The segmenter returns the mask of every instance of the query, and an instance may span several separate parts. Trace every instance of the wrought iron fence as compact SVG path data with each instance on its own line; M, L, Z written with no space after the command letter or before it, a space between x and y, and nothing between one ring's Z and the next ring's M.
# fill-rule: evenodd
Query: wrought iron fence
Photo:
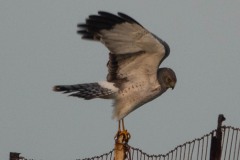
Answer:
M209 133L204 135L200 138L197 138L191 141L186 142L183 144L176 147L167 153L165 154L153 154L153 155L145 153L145 152L138 148L133 147L127 144L124 144L125 151L125 159L128 160L240 160L240 128L236 128L231 126L221 126L222 121L218 121L218 129L214 130ZM114 156L115 149L111 150L111 151L101 155L82 159L83 160L112 160L116 159ZM10 153L10 160L31 160L21 157L19 153ZM81 159L76 159L79 160Z
M126 159L129 160L209 160L211 155L211 145L213 140L216 135L217 131L217 129L216 129L207 134L203 135L201 138L197 138L191 141L189 141L181 145L179 145L172 150L165 154L153 154L153 155L145 153L145 152L138 148L133 147L128 145L128 150ZM222 133L222 145L221 143L222 153L221 160L240 160L240 128L235 128L231 126L223 126L221 127ZM89 158L85 158L81 160L114 160L114 158L113 154L114 150L113 150L108 153L106 153L102 155Z

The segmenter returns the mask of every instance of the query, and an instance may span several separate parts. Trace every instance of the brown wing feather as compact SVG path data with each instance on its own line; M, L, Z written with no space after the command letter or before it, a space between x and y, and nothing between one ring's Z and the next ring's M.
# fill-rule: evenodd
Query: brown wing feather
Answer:
M127 77L123 74L118 74L121 73L121 65L128 65L128 63L133 62L136 58L137 60L138 55L143 54L143 52L137 52L139 53L129 54L122 54L118 55L109 53L109 60L107 64L108 70L107 81L117 83L115 84L120 84L127 81Z

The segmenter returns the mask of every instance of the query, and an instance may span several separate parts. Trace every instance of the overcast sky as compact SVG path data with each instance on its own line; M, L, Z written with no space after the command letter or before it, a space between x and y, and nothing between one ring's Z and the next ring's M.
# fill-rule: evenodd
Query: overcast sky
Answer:
M87 101L53 92L50 88L57 84L71 84L93 82L105 80L107 72L106 66L108 55L107 49L100 43L82 40L76 33L78 23L83 22L89 14L94 14L101 10L108 11L114 13L121 11L131 16L152 32L164 40L170 45L171 51L170 55L161 66L173 68L179 80L174 90L169 90L163 95L133 112L125 119L126 127L131 134L130 145L139 148L150 154L164 154L178 145L203 135L216 128L218 114L223 113L227 119L225 124L240 127L240 17L240 1L236 0L231 1L221 0L186 1L172 0L165 1L159 0L145 1L135 0L131 1L123 0L116 1L112 0L88 1L47 0L39 1L26 0L18 1L6 1L2 0L0 4L0 105L0 159L7 159L10 151L20 152L24 156L28 158L48 160L56 159L61 160L82 158L96 156L110 151L114 145L114 136L117 131L117 122L111 119L112 109L112 102L99 99Z

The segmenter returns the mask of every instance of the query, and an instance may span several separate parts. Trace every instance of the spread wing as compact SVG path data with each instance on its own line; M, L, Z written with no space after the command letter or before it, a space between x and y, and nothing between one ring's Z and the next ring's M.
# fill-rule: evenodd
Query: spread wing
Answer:
M127 15L122 13L118 13L118 16L107 12L99 11L97 15L91 15L86 19L86 23L77 25L80 29L77 33L81 34L83 39L95 40L101 42L108 48L110 52L108 65L109 71L107 78L108 81L113 82L132 81L136 81L141 78L145 79L150 76L153 76L156 80L157 70L162 61L169 55L170 51L168 44L150 32L146 29L139 23L135 20Z

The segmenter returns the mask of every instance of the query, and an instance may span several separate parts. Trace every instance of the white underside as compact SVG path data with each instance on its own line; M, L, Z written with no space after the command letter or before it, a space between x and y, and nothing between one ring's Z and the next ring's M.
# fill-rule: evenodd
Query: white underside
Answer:
M101 87L109 89L113 91L113 92L117 92L119 89L113 85L115 84L110 82L105 81L101 81L97 83L101 86Z

